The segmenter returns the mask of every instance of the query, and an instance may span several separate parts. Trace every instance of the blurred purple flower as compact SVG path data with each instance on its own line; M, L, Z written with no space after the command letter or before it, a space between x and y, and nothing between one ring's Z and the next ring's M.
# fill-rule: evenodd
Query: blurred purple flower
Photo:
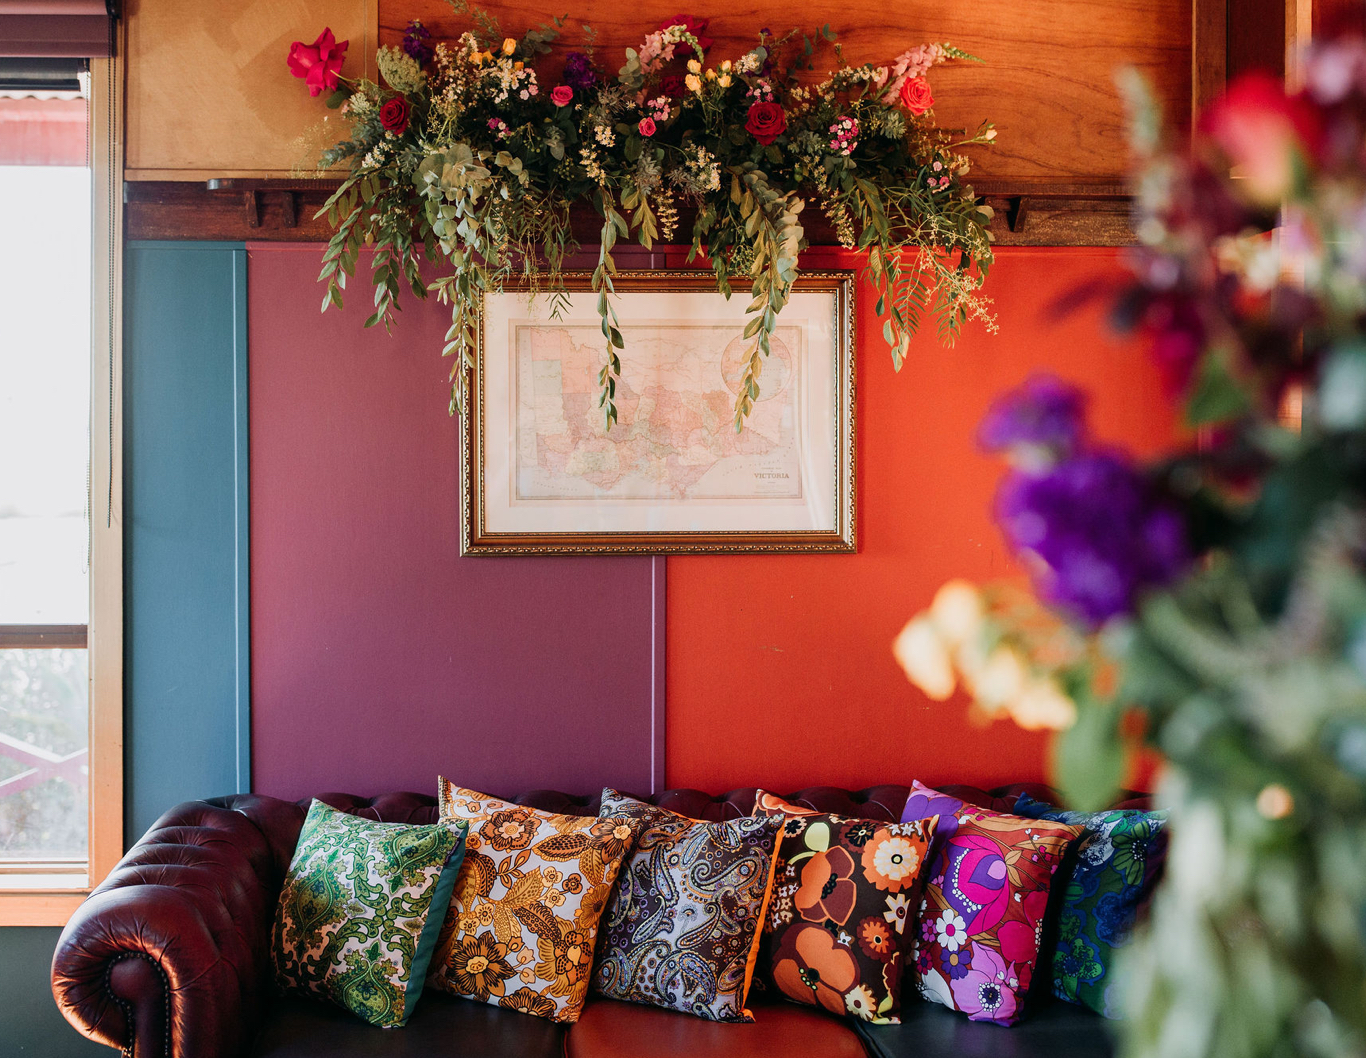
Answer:
M1120 614L1130 613L1143 590L1169 584L1183 573L1191 560L1180 515L1158 497L1145 477L1126 455L1111 450L1077 454L1038 474L1015 469L1006 475L997 494L996 516L1012 549L1035 559L1036 587L1043 599L1093 628Z
M979 427L978 442L985 450L993 452L1024 448L1034 455L1048 455L1054 458L1066 457L1076 450L1084 433L1083 412L1086 398L1082 391L1051 375L1034 375L1019 387L1003 395L994 402Z
M402 47L404 52L420 64L425 64L433 58L434 51L429 42L431 35L418 19L412 19L406 28Z
M593 87L597 82L597 75L588 56L580 52L572 52L567 56L562 78L565 83L579 91L585 91Z

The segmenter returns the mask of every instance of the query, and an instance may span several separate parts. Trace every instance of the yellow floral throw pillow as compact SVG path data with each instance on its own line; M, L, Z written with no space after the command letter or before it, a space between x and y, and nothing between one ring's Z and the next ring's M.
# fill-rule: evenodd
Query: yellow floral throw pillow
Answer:
M443 821L465 820L469 826L465 855L427 983L453 994L566 1023L577 1021L590 984L598 924L624 858L634 842L638 825L632 820L551 814L455 786L444 778L439 779L440 816Z

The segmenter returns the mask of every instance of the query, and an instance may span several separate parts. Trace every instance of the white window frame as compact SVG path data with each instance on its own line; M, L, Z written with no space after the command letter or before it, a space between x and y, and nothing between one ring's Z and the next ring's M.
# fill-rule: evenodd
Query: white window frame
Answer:
M89 682L89 869L76 887L0 887L0 926L63 925L92 888L102 881L123 854L123 702L122 321L123 211L122 207L123 115L122 69L118 59L91 59L88 136L92 194L90 452L90 606L87 639Z

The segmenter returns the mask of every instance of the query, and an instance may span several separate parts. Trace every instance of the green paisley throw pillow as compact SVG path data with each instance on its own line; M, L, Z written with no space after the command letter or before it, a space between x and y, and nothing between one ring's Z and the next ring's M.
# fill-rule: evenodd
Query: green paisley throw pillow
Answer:
M375 1025L392 1028L406 1024L421 991L464 853L467 824L459 820L430 825L403 825L362 819L313 800L279 899L272 939L276 981L281 988L330 1000Z

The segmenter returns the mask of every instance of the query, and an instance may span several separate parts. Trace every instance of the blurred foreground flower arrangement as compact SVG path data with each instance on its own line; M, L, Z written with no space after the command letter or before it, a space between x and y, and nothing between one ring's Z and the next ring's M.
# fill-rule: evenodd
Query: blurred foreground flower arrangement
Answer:
M1171 811L1172 843L1166 878L1124 965L1129 1019L1120 1025L1126 1058L1366 1055L1366 45L1355 39L1320 43L1308 57L1305 88L1290 96L1270 77L1243 78L1201 118L1191 152L1170 150L1140 82L1127 83L1135 109L1139 248L1133 258L1135 282L1116 300L1115 322L1147 337L1199 443L1149 464L1092 440L1085 427L1085 395L1055 378L1035 378L999 401L981 426L980 443L1010 459L994 512L1010 546L1031 574L1033 589L951 583L901 634L894 649L909 677L934 699L947 699L961 682L981 716L1009 715L1026 728L1058 728L1056 777L1076 807L1097 808L1112 799L1138 746L1163 757L1159 798Z

